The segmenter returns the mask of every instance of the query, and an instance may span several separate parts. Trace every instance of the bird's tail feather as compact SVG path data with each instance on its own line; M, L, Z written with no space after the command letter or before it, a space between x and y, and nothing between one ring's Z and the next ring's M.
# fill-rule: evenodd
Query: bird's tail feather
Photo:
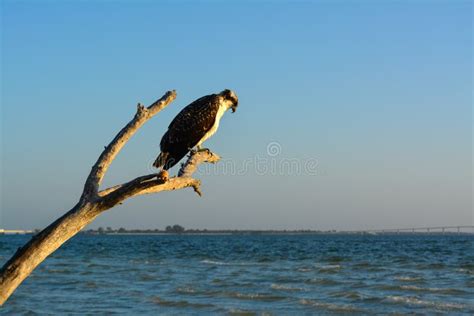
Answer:
M161 152L154 162L153 165L154 167L159 168L165 165L166 162L169 154L166 152Z

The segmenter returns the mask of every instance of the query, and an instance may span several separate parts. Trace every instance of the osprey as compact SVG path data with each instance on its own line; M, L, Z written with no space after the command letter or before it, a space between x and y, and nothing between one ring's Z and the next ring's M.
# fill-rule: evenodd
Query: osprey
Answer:
M230 108L234 113L238 105L238 100L237 95L232 91L227 89L218 94L213 94L202 97L196 100L184 108L173 120L170 124L167 131L163 136L160 143L161 152L152 165L157 168L163 167L163 170L167 170L175 165L190 151L196 146L200 151L202 143L213 135L218 129L220 120L224 113Z

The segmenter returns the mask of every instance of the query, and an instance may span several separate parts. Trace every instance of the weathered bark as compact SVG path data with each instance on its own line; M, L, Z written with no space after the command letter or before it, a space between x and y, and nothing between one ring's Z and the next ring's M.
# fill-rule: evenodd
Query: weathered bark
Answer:
M111 163L126 143L142 125L158 113L176 98L176 91L168 91L163 97L147 107L138 104L135 116L117 135L102 153L93 167L86 181L83 192L77 204L69 211L32 238L26 245L18 249L11 259L0 269L0 305L2 305L22 282L39 264L64 243L84 228L103 212L131 197L163 191L177 190L191 186L200 196L200 181L191 177L198 165L205 162L214 163L220 159L218 155L203 151L191 153L188 159L182 166L177 176L168 179L159 174L151 174L138 177L128 182L99 191L100 184Z

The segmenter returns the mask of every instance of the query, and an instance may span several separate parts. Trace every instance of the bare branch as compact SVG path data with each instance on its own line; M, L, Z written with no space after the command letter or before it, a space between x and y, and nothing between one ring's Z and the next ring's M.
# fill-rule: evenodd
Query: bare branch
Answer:
M187 161L183 164L178 173L178 177L191 177L196 170L199 164L207 162L208 163L217 163L220 159L219 155L215 154L208 150L203 150L205 151L200 151L192 153Z
M24 246L20 248L4 265L0 270L0 307L15 290L31 273L39 264L64 243L93 221L100 213L131 197L148 194L191 187L201 196L200 181L191 177L201 163L207 162L214 163L220 160L219 156L208 151L203 151L192 153L179 171L178 176L168 179L168 175L163 173L145 175L134 179L128 182L98 192L99 186L109 166L125 144L145 122L154 116L176 98L176 91L169 91L160 99L146 108L140 104L137 105L137 111L133 119L124 127L104 150L93 167L86 181L82 195L78 203L72 209L35 236Z
M151 118L158 113L176 98L176 91L172 90L167 92L164 96L146 108L140 104L137 105L137 111L133 119L122 129L105 149L102 153L93 167L86 181L82 198L95 198L97 194L101 182L108 168L116 156L127 142L136 132L141 126Z
M201 181L190 177L173 177L165 183L161 185L153 186L142 190L136 195L142 195L156 193L163 191L170 191L177 190L189 187L192 187L196 193L201 196L200 187Z
M160 179L158 174L152 174L139 177L126 183L109 188L99 192L100 199L99 204L105 208L103 209L108 209L130 197L147 194L180 189L188 187L193 187L194 191L199 195L201 195L200 186L200 181L192 178L193 174L201 163L216 163L221 158L217 155L209 151L200 151L198 152L193 152L179 170L178 177L174 177L166 181Z

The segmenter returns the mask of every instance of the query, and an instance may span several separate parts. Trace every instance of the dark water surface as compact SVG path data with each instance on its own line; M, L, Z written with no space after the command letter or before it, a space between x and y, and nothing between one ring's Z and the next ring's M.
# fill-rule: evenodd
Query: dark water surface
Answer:
M44 262L17 290L1 310L1 314L79 314L213 314L250 314L278 315L414 313L427 314L474 314L474 236L458 235L406 235L390 236L322 235L290 236L286 235L212 236L177 236L173 235L117 236L110 235L96 236L81 235L74 238ZM0 265L4 263L31 236L0 236Z

